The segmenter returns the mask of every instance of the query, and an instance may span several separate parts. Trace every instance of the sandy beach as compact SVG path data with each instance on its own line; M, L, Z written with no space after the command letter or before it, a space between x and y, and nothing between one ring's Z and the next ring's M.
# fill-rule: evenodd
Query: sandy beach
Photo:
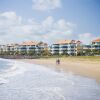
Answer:
M100 61L90 59L86 59L82 58L84 59L79 59L73 58L67 57L69 58L60 58L61 63L59 64L61 65L57 65L56 62L56 58L49 58L45 59L47 58L37 59L23 59L18 61L20 61L29 62L27 63L32 63L40 65L44 65L46 67L54 69L58 71L71 72L74 74L86 77L92 78L96 80L96 81L100 83Z

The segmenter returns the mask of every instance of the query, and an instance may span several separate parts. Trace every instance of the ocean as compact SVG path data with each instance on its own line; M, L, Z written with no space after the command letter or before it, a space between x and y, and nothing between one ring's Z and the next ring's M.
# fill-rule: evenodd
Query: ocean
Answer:
M69 72L70 73L59 72L45 67L40 65L31 64L17 61L14 60L0 59L0 100L100 100L100 84L95 82L95 80L84 77L79 76Z

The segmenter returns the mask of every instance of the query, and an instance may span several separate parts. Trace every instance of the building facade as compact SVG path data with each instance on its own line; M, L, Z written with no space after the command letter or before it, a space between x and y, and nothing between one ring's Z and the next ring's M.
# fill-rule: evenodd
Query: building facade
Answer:
M93 40L91 44L92 48L92 50L96 50L100 51L100 39L95 39L97 40Z
M82 52L82 45L80 41L70 40L61 40L59 41L55 42L57 43L52 44L51 49L51 53L54 54L60 54L73 55L77 55L81 50Z
M97 40L94 40L90 43L92 44L85 45L87 44L83 45L81 41L71 40L61 40L56 42L49 46L47 45L49 44L39 41L41 42L32 41L28 41L17 44L10 44L4 45L0 45L0 54L6 54L4 55L9 54L7 55L16 54L14 55L19 54L24 55L28 54L32 55L31 54L43 55L41 54L48 55L50 52L50 55L77 55L75 56L80 55L96 55L100 54L100 39L95 39Z
M8 53L9 54L13 53L14 54L27 54L31 52L31 53L35 52L34 53L38 54L42 52L43 50L47 49L47 45L48 47L47 43L42 42L28 41L27 42L23 42L19 44L10 44L4 45L0 45L0 54L4 53L7 54Z

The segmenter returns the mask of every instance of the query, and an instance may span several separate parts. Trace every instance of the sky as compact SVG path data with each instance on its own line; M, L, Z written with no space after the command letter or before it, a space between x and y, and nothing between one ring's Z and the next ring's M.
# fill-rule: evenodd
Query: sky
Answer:
M67 40L72 39L79 40L87 44L91 42L93 40L97 38L100 38L100 0L0 0L0 43L16 43L26 41L43 41L48 43L52 43L58 40L67 39Z

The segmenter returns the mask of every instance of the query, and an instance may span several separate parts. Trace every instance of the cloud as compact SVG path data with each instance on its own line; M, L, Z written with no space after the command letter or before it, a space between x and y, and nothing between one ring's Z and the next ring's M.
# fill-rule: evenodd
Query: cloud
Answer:
M32 21L30 20L29 24L28 22L26 27L24 26L23 25L21 29L24 33L24 37L25 36L30 38L30 36L33 36L32 39L40 40L44 40L45 41L50 42L54 41L58 39L66 39L71 37L74 29L74 24L70 23L70 26L68 21L67 23L64 19L61 19L57 21L55 21L55 19L51 16L49 16L41 22L35 21L35 23L33 19Z
M5 41L6 43L11 41L11 42L15 41L15 42L27 40L35 40L40 41L42 40L47 42L54 41L58 39L64 39L71 38L73 34L73 31L75 27L75 24L68 22L65 21L67 20L61 19L57 20L57 21L51 16L49 16L43 20L44 21L39 22L33 18L31 19L29 19L23 22L23 18L20 16L19 16L14 12L3 12L5 13L0 13L0 41Z
M57 8L60 8L61 6L61 0L31 0L33 1L33 5L32 8L36 10L43 11L48 11L53 10Z
M91 40L93 40L100 36L95 36L95 34L91 33L75 34L74 31L75 30L77 25L70 22L65 21L67 20L62 19L56 20L51 16L46 17L43 21L39 22L39 21L33 18L32 19L22 20L24 19L20 16L19 16L14 12L3 12L5 13L0 13L0 43L7 43L16 42L20 42L28 40L44 41L50 43L51 43L59 39L76 39L82 41L82 42L87 44L91 42Z
M5 13L0 13L0 27L5 27L3 26L8 27L9 25L12 26L18 24L22 23L21 22L21 17L16 15L16 13L14 12L3 12Z
M9 33L12 33L13 31L13 27L20 26L21 22L21 17L16 15L16 13L14 12L3 12L5 13L0 13L0 36L5 36Z
M78 34L78 39L82 41L83 41L84 44L87 44L92 43L90 42L98 37L96 36L91 33L84 33L82 34Z

